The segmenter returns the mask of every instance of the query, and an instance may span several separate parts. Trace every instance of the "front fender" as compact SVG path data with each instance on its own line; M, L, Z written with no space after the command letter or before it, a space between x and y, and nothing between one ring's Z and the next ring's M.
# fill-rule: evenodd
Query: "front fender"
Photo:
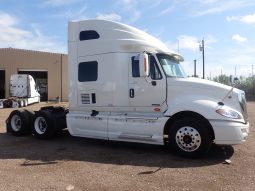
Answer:
M177 113L184 111L189 111L197 113L204 117L208 120L215 120L230 121L243 122L243 119L233 119L222 116L217 113L216 112L217 109L225 107L226 108L230 108L226 106L220 106L217 101L211 100L210 98L202 97L196 97L196 99L193 98L195 97L183 96L183 97L179 97L168 102L168 109L165 113L166 116L172 116Z

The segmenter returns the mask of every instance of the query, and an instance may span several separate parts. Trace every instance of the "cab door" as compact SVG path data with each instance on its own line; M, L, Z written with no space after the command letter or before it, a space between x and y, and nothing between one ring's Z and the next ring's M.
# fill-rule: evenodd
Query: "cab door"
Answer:
M148 112L159 111L163 112L164 108L166 108L166 100L167 96L166 85L166 78L163 72L161 67L158 63L154 55L150 54L149 57L149 61L150 71L148 77L140 77L139 70L139 56L135 55L131 56L130 62L129 73L129 102L130 106L133 111Z

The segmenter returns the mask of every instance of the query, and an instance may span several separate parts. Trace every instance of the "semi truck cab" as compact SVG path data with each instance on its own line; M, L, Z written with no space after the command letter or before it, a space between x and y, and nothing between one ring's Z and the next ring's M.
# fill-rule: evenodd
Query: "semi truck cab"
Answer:
M239 144L245 140L249 132L249 124L247 120L247 112L244 92L234 88L211 81L195 78L188 78L181 66L182 56L170 50L160 41L142 31L120 23L101 20L88 20L69 23L69 34L68 38L69 52L70 107L67 116L67 125L71 135L78 136L114 140L158 144L168 144L180 153L187 155L194 155L208 150L212 143L219 144Z
M192 157L207 153L212 144L223 145L239 144L245 141L249 133L249 125L244 92L235 88L207 80L196 78L188 78L181 66L184 57L172 51L162 42L150 35L133 27L121 23L104 20L86 20L68 23L68 65L69 87L69 109L59 107L55 108L51 107L42 108L33 115L23 111L11 113L7 121L7 128L14 134L23 134L29 132L24 125L20 125L20 130L15 129L16 123L11 123L13 116L19 115L24 124L32 124L32 132L37 138L47 139L52 137L57 131L67 127L70 134L74 136L119 141L135 142L169 146L175 151L184 156ZM19 133L24 127L26 131ZM26 115L31 116L24 120Z
M26 106L31 104L40 102L40 95L37 89L36 84L33 77L31 75L25 74L12 74L10 78L10 98L0 100L0 108L11 107L15 108L20 107Z

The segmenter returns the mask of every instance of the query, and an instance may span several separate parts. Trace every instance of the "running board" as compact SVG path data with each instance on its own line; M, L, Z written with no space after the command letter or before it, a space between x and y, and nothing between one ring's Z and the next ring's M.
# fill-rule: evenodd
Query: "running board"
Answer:
M153 139L153 136L151 135L134 135L126 134L122 134L117 138L121 139L130 140L145 141L154 142L158 142L157 139Z

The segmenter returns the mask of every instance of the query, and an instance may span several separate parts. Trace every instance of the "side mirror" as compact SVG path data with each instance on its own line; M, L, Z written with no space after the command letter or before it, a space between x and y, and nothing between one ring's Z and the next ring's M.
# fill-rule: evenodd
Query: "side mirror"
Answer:
M139 63L140 77L148 77L149 75L149 61L148 54L144 53L140 53L142 54L139 54Z
M235 85L241 82L239 81L241 80L237 79L239 78L232 75L230 75L230 80L231 84Z

